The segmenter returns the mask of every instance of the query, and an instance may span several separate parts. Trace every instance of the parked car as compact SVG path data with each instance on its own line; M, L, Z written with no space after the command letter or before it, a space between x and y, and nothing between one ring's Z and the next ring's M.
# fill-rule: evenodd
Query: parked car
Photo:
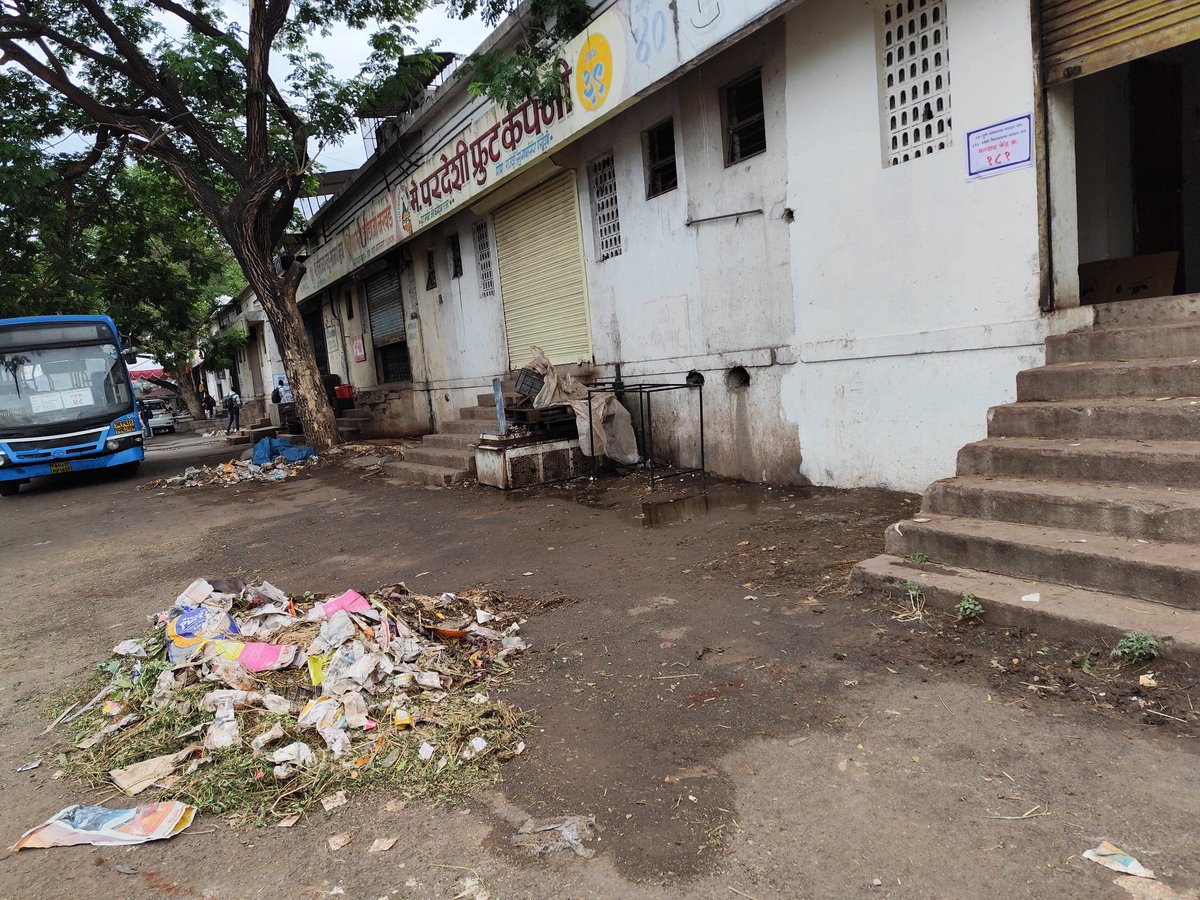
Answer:
M142 401L143 406L149 411L148 424L154 435L163 432L176 432L175 416L169 405L163 399L148 399Z

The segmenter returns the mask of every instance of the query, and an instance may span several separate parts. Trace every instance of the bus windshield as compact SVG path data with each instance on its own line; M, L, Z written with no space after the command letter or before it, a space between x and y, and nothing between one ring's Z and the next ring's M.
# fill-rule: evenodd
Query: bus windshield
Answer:
M102 341L68 346L32 347L0 346L0 431L42 429L59 425L79 425L109 421L133 409L129 380L123 359L114 341Z

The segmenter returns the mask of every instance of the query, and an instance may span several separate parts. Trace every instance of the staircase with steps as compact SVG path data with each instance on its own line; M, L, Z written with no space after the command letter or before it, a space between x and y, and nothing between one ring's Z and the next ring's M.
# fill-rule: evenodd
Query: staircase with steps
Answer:
M904 591L909 582L919 585L928 604L950 609L967 593L983 603L987 622L1020 625L1080 643L1096 637L1112 643L1128 630L1154 633L1172 654L1200 658L1200 295L1097 305L1092 329L1048 337L1045 366L1017 374L1017 403L995 407L988 412L988 438L960 449L956 477L934 483L925 492L920 516L888 528L883 555L859 564L851 578L856 586Z
M383 469L390 477L409 482L443 487L458 483L472 476L475 471L475 446L482 432L496 430L497 424L494 396L491 392L477 395L477 405L460 408L458 418L441 422L438 433L426 435L418 441L406 446L403 461L385 463ZM515 402L514 381L506 378L504 386L506 404Z

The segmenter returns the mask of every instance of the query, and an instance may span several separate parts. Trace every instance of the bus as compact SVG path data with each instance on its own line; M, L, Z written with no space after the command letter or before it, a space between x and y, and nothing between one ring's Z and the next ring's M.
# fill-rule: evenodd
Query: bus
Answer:
M0 319L0 496L11 497L31 478L104 468L132 475L144 458L143 438L134 392L115 324L107 315L72 316L62 315Z

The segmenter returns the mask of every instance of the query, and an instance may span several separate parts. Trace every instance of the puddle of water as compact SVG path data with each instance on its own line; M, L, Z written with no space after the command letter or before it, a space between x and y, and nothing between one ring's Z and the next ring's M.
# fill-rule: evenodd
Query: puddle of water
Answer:
M785 499L806 499L812 493L804 488L791 489L785 492L756 485L711 485L702 493L659 500L646 500L641 503L642 527L655 528L695 520L715 510L724 510L754 513L766 504L778 502Z

